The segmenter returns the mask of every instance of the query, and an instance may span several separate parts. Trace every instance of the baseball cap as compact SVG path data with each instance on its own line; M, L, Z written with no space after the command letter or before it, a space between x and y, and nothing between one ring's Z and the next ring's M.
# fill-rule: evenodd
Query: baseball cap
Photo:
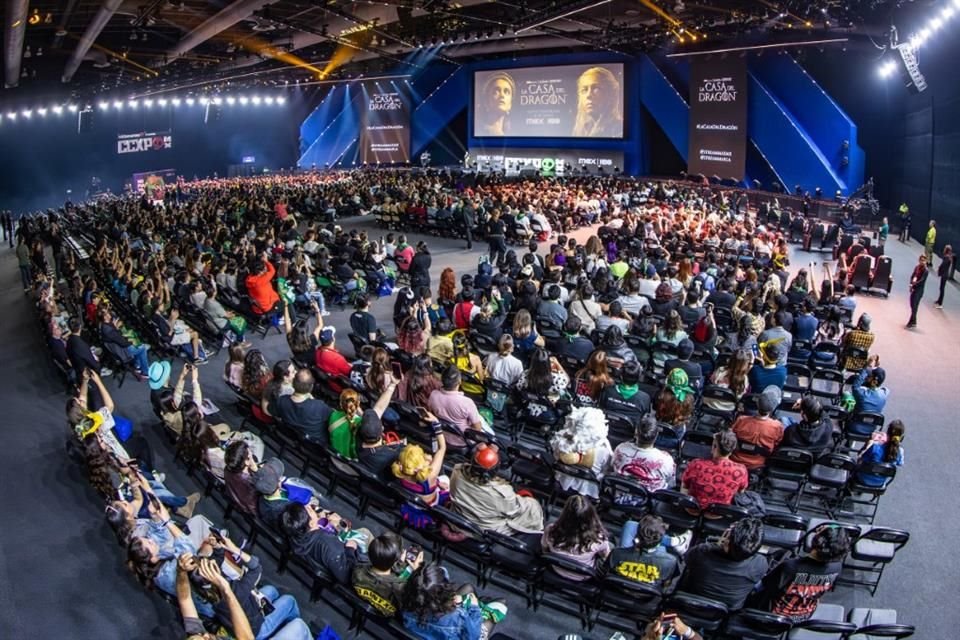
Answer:
M319 339L321 344L326 345L333 343L335 333L333 329L328 327L323 329L320 334Z
M157 361L150 364L148 371L148 382L150 390L158 390L163 388L168 382L171 371L171 363L168 361Z
M383 426L379 415L373 409L368 409L363 412L360 426L358 431L360 440L369 443L373 443L379 440L383 434Z
M881 385L885 380L886 374L884 369L880 367L875 367L872 371L870 375L876 381L877 385Z
M765 343L762 347L762 354L764 362L768 364L779 361L783 353L783 347L779 341Z
M253 476L253 484L257 492L266 495L272 494L276 491L280 484L284 469L283 462L276 458L271 458L265 462Z
M486 470L491 470L497 467L500 461L499 455L497 447L481 443L475 449L473 457L473 463L479 467Z
M682 359L687 359L691 357L694 351L695 347L693 342L687 338L683 338L678 344L677 347L677 352L678 356Z
M758 398L758 407L761 413L768 414L773 413L780 404L782 397L782 392L778 386L770 385L765 388Z

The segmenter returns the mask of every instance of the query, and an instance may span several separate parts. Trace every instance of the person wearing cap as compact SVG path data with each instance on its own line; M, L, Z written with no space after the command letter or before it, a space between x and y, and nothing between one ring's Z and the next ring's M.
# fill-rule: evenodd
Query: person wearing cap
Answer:
M874 413L882 415L890 392L884 384L886 375L885 370L879 366L879 355L873 355L868 358L866 366L859 372L852 382L851 391L855 401L853 414L862 413ZM861 435L868 435L873 432L874 426L852 422L848 426L849 432Z
M689 383L699 393L702 389L704 385L704 380L702 368L699 363L690 361L695 349L694 343L688 338L684 338L677 344L676 353L677 357L666 360L664 364L664 371L670 371L677 368L682 369L687 375Z
M759 344L759 354L748 376L750 387L755 390L761 390L773 385L782 390L786 383L787 377L786 365L779 363L785 352L782 342L774 341Z
M357 459L360 464L375 474L384 482L388 482L393 479L391 468L392 464L396 461L401 449L406 443L405 439L389 444L383 441L384 431L382 421L382 413L377 413L376 408L363 411L361 422L357 434Z
M319 337L320 346L316 351L314 365L321 371L331 376L342 376L349 377L353 367L346 358L336 349L335 340L335 331L333 327L324 327L321 331ZM338 393L342 390L342 386L331 381L330 385L333 390Z
M731 456L738 446L737 436L729 429L714 434L710 459L697 459L690 462L683 474L681 482L682 490L696 500L702 510L713 504L728 505L732 503L734 496L748 487L749 475L747 468L742 464L731 460Z
M622 530L619 548L614 549L608 559L609 570L613 573L631 580L663 589L678 575L680 566L677 557L666 550L662 544L663 538L667 532L667 526L659 516L648 514L635 521L631 520L626 522Z
M450 488L451 508L484 531L492 531L504 535L532 534L537 536L542 533L544 525L544 515L539 503L533 496L519 496L508 480L498 476L501 463L498 446L492 444L480 443L474 449L469 462L456 464L450 476Z
M740 415L734 422L731 429L739 441L761 446L767 454L772 453L780 443L783 438L784 430L783 424L772 416L782 400L782 391L777 387L772 385L765 388L757 399L758 415L754 416L745 414ZM758 453L746 453L738 449L733 455L731 459L744 465L751 471L761 468L765 463L765 455Z
M875 336L871 329L872 319L869 314L863 313L858 320L856 327L844 335L842 342L841 362L844 370L852 372L858 372L866 366L868 357L854 356L849 353L850 349L859 349L868 354L875 340Z

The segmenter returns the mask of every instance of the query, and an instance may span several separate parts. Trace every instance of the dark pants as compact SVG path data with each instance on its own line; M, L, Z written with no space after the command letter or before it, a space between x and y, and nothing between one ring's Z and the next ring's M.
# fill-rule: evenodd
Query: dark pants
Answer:
M467 249L472 249L472 223L467 223L465 226L465 236L467 244Z
M911 315L907 325L915 325L917 320L917 312L924 292L920 290L911 293L910 297Z
M506 247L504 237L489 238L490 265L496 266L505 259Z
M902 242L906 242L909 238L910 233L911 221L909 220L901 220L901 224L899 236L899 240Z
M945 288L947 283L948 277L944 276L940 278L939 289L939 296L936 302L937 305L942 305L944 300L945 292Z

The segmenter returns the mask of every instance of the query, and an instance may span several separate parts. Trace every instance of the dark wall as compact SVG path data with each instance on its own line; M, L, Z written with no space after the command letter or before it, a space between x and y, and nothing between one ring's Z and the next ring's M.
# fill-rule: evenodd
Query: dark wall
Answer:
M0 209L26 211L60 205L67 197L67 189L72 190L72 199L82 199L94 175L113 191L117 193L135 172L172 168L187 178L217 174L225 177L230 164L240 164L243 156L254 156L257 166L273 170L294 165L297 157L297 129L303 117L302 108L295 99L282 106L223 106L220 118L204 122L204 109L201 105L131 110L125 107L122 111L94 109L91 130L78 133L78 115L65 112L59 117L51 113L42 118L36 114L30 119L5 120L0 131L0 155L3 159L3 168L0 172ZM142 132L164 132L168 129L173 137L172 149L121 154L117 154L117 135Z

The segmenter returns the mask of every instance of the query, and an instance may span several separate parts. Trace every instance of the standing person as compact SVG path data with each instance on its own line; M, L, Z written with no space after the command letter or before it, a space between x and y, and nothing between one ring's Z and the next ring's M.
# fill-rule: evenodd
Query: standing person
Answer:
M498 210L494 210L488 223L487 232L489 247L489 258L490 264L496 266L505 259L506 250L505 239L505 227L504 223L500 218L500 214Z
M939 289L939 296L935 304L935 308L942 309L945 292L945 287L947 282L954 267L956 258L952 250L952 245L945 245L943 252L942 260L937 273L940 278Z
M925 255L928 264L932 264L932 260L934 251L934 247L936 239L936 224L935 220L931 219L929 225L925 238Z
M912 214L910 211L909 207L906 203L902 203L899 208L900 222L900 229L899 238L900 242L907 242L909 238L912 219Z
M929 273L926 255L921 255L918 260L918 264L913 271L910 281L910 297L911 315L906 328L912 328L916 327L917 313L919 305L924 293L925 282Z
M472 232L476 219L476 211L473 203L468 200L462 202L461 213L464 226L465 236L468 250L472 249Z
M24 292L28 294L32 281L31 258L29 245L26 242L22 234L18 239L16 250L18 264L21 275ZM12 235L11 237L11 247L12 245Z
M882 217L882 223L879 228L878 233L878 243L881 247L884 246L889 234L889 223L887 217Z

